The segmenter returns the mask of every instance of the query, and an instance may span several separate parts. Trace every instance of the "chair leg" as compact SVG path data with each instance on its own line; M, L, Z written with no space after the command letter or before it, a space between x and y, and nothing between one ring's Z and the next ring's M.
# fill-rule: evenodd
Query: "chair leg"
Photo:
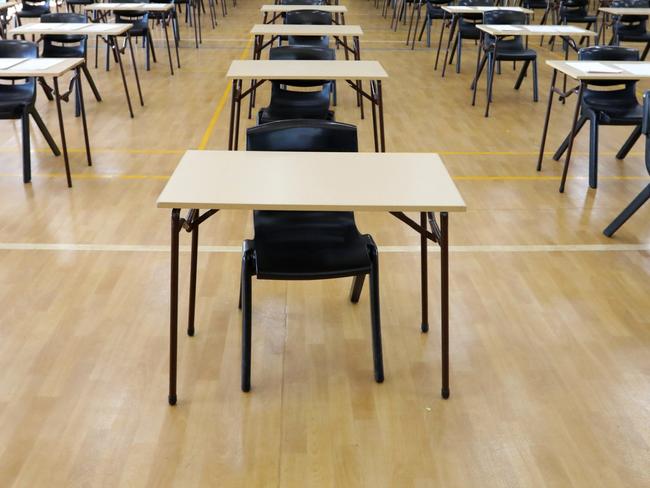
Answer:
M515 90L519 90L520 87L526 74L530 61L526 60L523 65L515 84L514 87Z
M28 184L31 180L31 162L30 141L29 110L24 110L21 118L22 124L22 135L23 167L23 182Z
M553 155L553 159L558 162L559 160L567 149L571 138L571 131L569 133ZM587 120L587 116L582 116L578 121L576 127L575 134L574 132L573 137L576 137L586 122Z
M365 279L365 274L361 275L356 275L353 280L352 285L350 292L350 301L353 303L358 303Z
M147 33L148 45L150 47L151 53L153 60L154 63L157 63L157 59L154 46L153 39L151 35L151 33L148 29Z
M374 361L374 375L376 383L382 383L384 379L383 358L381 336L380 305L379 290L379 267L377 249L374 245L369 247L369 252L371 260L371 265L369 281L372 333L373 363Z
M196 289L197 275L198 253L199 231L199 225L195 224L192 230L191 243L190 281L188 316L188 323L187 334L190 336L194 336L195 332L195 321Z
M242 347L241 370L241 389L245 392L249 392L251 387L251 347L252 325L252 274L251 269L252 254L250 250L245 250L242 259L242 273L241 278L242 284L241 293L243 314L242 315Z
M633 131L623 145L616 155L616 159L620 160L624 159L632 148L639 138L642 132L642 125L638 125Z
M650 184L648 184L634 199L607 227L603 232L607 237L612 237L615 232L642 206L650 199Z
M459 33L457 37L457 50L456 69L456 73L460 73L461 65L462 40L462 38L460 35L460 30Z
M42 119L36 109L33 106L29 111L29 112L50 147L50 148L55 156L60 156L61 153L57 145Z
M598 144L599 126L596 117L590 117L590 129L589 152L589 186L594 189L597 188L598 158Z
M532 62L533 78L533 100L534 102L538 102L539 98L538 93L538 78L537 65L537 61L535 58Z
M641 57L640 60L644 62L650 50L650 42L647 42Z

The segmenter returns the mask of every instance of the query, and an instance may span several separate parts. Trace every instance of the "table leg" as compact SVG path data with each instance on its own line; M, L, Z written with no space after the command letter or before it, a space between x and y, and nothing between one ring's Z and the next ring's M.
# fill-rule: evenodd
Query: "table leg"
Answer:
M82 80L81 67L77 67L76 72L79 96L79 102L81 113L84 136L85 146L87 158L88 166L92 166L92 161L89 141L85 108L85 102L83 97L82 84Z
M194 329L195 315L196 293L197 269L198 252L199 232L199 223L195 222L192 228L191 245L190 283L188 317L188 323L187 334L190 336L194 336L195 328ZM199 214L198 208L196 211L197 218Z
M444 77L446 72L446 68L449 54L450 47L457 27L459 16L454 14L452 17L452 22L451 26L445 54L442 73L442 77Z
M165 36L169 62L170 70L172 76L174 75L172 59L171 50L168 33L167 17L166 13L164 16L163 14L162 20ZM178 56L178 51L176 51L176 52Z
M441 396L445 399L449 398L450 394L449 379L449 286L448 263L448 212L440 212L440 243L439 241L441 256L441 321L442 383Z
M237 87L238 97L238 102L236 105L235 123L234 142L234 150L238 150L238 142L240 123L241 104L242 102L241 97L243 82L242 80L239 80Z
M423 230L420 234L421 274L421 331L426 333L429 329L428 316L428 260L427 237L424 231L427 229L427 212L420 212L420 226Z
M232 80L232 88L231 107L230 114L229 127L228 150L233 150L234 123L236 101L237 97L237 84L238 80Z
M65 134L61 103L60 93L58 83L58 77L54 77L53 81L57 111L58 117L59 127L61 135L62 146L62 150L64 158L65 169L68 187L72 187L72 183L70 171L68 154L66 141Z
M179 234L181 229L180 214L180 209L174 208L171 213L171 262L170 285L170 358L169 381L169 388L168 401L170 405L175 405L177 401L177 349L178 303L178 283L179 261Z
M141 106L144 106L143 96L142 93L139 78L135 56L130 35L126 32L126 37L128 44L132 62L136 81Z
M435 62L434 67L434 71L436 71L438 66L438 64L441 48L442 43L443 35L445 28L447 12L445 11L443 14L443 16L440 33L439 37L439 41L437 49ZM428 41L430 40L428 36ZM426 23L426 18L425 21Z
M130 97L126 78L123 65L119 48L117 40L115 36L108 36L109 42L116 56L118 64L119 65L124 88L125 93L130 114L131 118L135 117L134 116Z
M553 70L553 73L549 92L549 96L543 130L538 159L537 167L537 171L541 171L544 152L550 118L551 111L553 99L554 98L555 86L557 75L557 70Z
M363 89L361 80L357 80L357 87L358 89L357 94L358 100L358 104L360 108L360 116L362 120L365 118L364 111L364 102L363 97L361 94L362 89ZM354 54L355 60L359 61L361 59L360 52L360 44L358 36L354 36L353 40L354 50Z
M571 136L568 146L567 151L560 187L559 189L560 193L563 193L567 176L573 144L573 142L576 136L576 130L577 122L580 111L581 104L583 93L584 82L581 81L579 86L577 100L570 134Z
M375 152L379 152L378 132L377 123L377 102L376 104L377 96L377 90L376 81L370 81L369 84L370 84L371 96L372 100L371 105L372 112L373 130L373 136L374 146Z
M380 152L386 152L385 143L384 120L383 100L382 85L381 80L377 80L377 105L379 117L379 123L380 145Z

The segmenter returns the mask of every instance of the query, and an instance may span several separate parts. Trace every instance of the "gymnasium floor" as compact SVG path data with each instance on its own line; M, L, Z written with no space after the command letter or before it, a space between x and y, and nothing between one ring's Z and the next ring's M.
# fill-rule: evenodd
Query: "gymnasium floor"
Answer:
M380 60L391 77L385 84L387 147L389 151L439 152L465 199L469 211L451 215L451 399L441 400L437 254L431 255L431 333L419 332L419 237L388 215L357 214L358 225L380 244L381 298L386 382L373 382L367 290L356 307L347 301L349 280L310 282L254 282L253 389L248 395L239 392L240 320L237 304L241 240L252 235L249 212L221 212L202 227L196 337L179 336L179 405L167 405L169 262L169 211L156 209L155 201L186 148L225 149L230 96L224 75L231 60L250 56L249 28L260 21L259 1L242 0L213 31L204 17L202 47L194 49L191 30L183 24L180 70L171 78L159 30L158 63L145 73L141 48L138 52L145 102L129 119L118 70L90 69L105 100L99 104L86 94L94 166L86 167L80 121L73 118L71 103L65 107L74 187L66 188L62 158L53 158L40 134L33 130L33 183L21 183L20 122L2 121L0 152L0 486L47 487L91 486L342 487L650 487L650 208L644 208L610 240L601 231L648 181L641 140L624 162L613 158L629 129L601 129L599 190L587 188L587 132L578 137L566 193L558 193L560 166L547 155L542 173L534 171L551 72L542 61L562 55L534 45L540 56L540 103L533 103L529 77L518 93L511 88L517 75L507 66L496 81L491 117L484 119L485 81L481 82L477 107L471 107L469 86L476 60L474 43L465 43L462 74L433 72L434 49L405 47L405 26L394 33L369 0L347 0L347 23L363 26L362 58ZM336 119L359 125L361 150L372 151L371 120L360 121L353 93L340 84ZM569 128L574 101L554 107L548 150L553 151ZM181 253L181 331L186 317L189 253ZM56 108L40 92L37 106L57 140ZM258 97L260 107L269 99L267 87Z

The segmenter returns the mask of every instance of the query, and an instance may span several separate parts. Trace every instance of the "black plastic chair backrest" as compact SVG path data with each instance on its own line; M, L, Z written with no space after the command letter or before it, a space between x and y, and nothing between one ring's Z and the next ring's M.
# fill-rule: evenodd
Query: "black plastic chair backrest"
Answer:
M324 0L281 0L280 3L282 5L326 5L328 1Z
M147 11L115 11L115 23L130 23L134 24L133 28L142 28L148 26L148 18L149 16ZM119 0L119 3L134 3L138 4L143 3L150 3L149 0Z
M603 46L593 46L580 49L578 53L578 60L591 61L639 61L639 51L635 49L616 46ZM629 101L636 100L635 89L637 80L624 81L604 80L590 80L587 85L602 86L606 86L625 85L625 90L619 91L622 101L628 100ZM591 90L584 88L587 93ZM615 92L607 92L612 94Z
M562 0L560 5L562 9L570 11L581 10L585 10L586 12L590 0Z
M44 7L48 7L49 9L49 0L22 0L22 10L28 12L28 11Z
M335 60L336 54L334 50L330 48L311 46L282 46L269 49L269 60ZM285 85L307 87L320 86L330 82L330 80L279 80L273 82Z
M0 58L38 58L38 45L32 42L19 40L0 40ZM26 84L31 84L35 91L35 78L22 78L26 80ZM12 82L19 79L11 78Z
M294 119L272 122L247 129L247 150L254 151L302 151L325 152L358 152L357 126L332 121L312 119Z
M40 19L42 23L87 23L87 19L85 15L70 13L52 13L48 14L42 15ZM44 48L47 48L52 42L67 43L79 43L86 39L87 36L83 35L43 35L44 43Z
M328 12L309 10L294 10L286 13L285 22L287 24L318 25L328 25L332 24L332 15Z
M648 8L650 5L650 0L613 0L610 5L610 7L615 8ZM645 24L648 17L646 16L623 15L615 17L616 21L628 24L640 23Z
M458 0L458 6L484 7L490 6L494 6L495 2L494 0ZM483 14L479 13L474 13L470 14L463 14L462 18L466 20L479 21L483 20Z

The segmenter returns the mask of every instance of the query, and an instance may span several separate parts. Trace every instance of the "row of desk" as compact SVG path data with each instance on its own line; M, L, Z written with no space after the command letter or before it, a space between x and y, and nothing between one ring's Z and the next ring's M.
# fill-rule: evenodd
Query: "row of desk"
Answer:
M364 33L359 26L345 25L344 21L330 26L296 26L273 23L287 8L276 6L266 6L261 8L265 16L263 24L255 25L250 33L256 37L252 60L233 60L225 76L232 84L228 145L229 151L187 151L184 155L158 199L157 206L171 210L170 358L169 404L177 402L177 382L179 235L183 229L192 234L189 331L193 329L199 225L220 210L359 211L388 212L420 234L421 256L421 330L428 331L428 273L427 242L431 241L439 245L441 260L441 296L442 396L447 399L449 392L449 212L465 211L465 203L439 157L435 154L386 153L382 82L389 78L380 62L360 59L359 37ZM298 153L237 151L242 99L253 95L258 87L267 80L343 80L361 96L371 102L375 153ZM261 52L278 37L286 35L307 36L333 36L353 54L355 60L311 61L289 61L261 60ZM330 12L344 14L348 10L338 5ZM404 212L417 212L420 218L412 219ZM369 93L362 89L362 81L370 85ZM352 48L345 41L347 36L354 38ZM250 88L244 90L242 82L251 80ZM183 209L189 210L186 217L180 217ZM372 174L372 186L366 183ZM264 37L270 37L272 41L264 42Z

